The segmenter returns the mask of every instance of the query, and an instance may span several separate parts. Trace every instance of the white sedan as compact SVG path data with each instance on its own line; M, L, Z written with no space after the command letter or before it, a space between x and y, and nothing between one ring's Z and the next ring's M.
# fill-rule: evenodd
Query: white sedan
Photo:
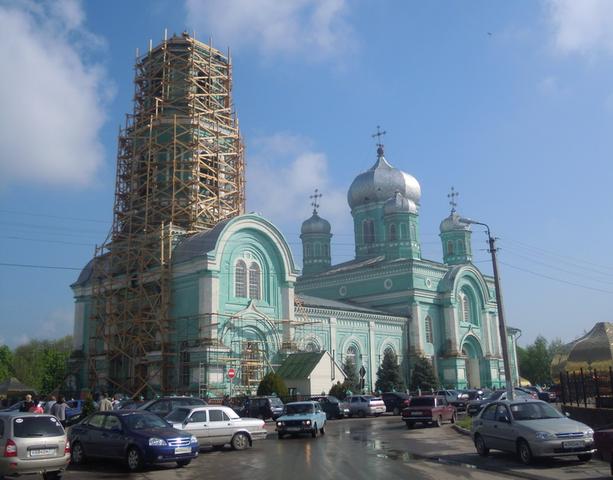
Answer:
M239 417L230 407L209 405L207 406L177 407L164 418L175 428L189 432L197 438L201 447L209 446L220 447L229 444L236 450L242 450L252 445L253 440L266 439L267 433L264 427L264 421L260 419Z

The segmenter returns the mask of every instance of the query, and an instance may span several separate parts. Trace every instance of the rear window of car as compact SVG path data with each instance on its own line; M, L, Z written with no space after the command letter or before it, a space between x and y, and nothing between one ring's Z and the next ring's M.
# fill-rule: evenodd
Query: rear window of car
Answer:
M276 397L272 397L274 398L270 398L270 401L271 405L278 406L283 406L283 402L278 398Z
M432 397L418 397L416 398L412 398L410 401L410 405L411 407L416 406L434 406L434 398Z
M191 410L188 408L176 408L168 414L165 418L170 422L178 423L183 422Z
M18 417L13 420L13 424L14 436L23 438L26 437L30 438L35 437L54 437L64 435L64 429L55 417L47 416L31 416L27 417Z

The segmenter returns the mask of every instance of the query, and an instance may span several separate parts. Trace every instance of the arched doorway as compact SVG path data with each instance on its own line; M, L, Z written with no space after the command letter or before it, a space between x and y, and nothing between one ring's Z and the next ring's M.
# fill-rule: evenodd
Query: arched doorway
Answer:
M467 336L462 344L462 354L465 358L466 372L466 379L469 388L485 387L481 371L481 362L483 355L480 344L477 338L472 335Z

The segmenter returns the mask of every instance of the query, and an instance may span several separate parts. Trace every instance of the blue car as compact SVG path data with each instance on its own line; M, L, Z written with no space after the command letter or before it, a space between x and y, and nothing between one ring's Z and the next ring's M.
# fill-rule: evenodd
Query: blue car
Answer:
M279 440L288 434L310 433L313 438L316 438L318 434L324 434L327 417L319 402L315 401L306 401L302 402L293 402L286 404L283 415L278 418L276 423Z
M164 420L151 412L130 410L112 411L94 413L70 429L69 437L72 463L76 465L82 464L89 458L103 458L123 460L130 471L138 471L148 464L176 462L179 467L187 466L199 453L199 445L195 436L173 428Z

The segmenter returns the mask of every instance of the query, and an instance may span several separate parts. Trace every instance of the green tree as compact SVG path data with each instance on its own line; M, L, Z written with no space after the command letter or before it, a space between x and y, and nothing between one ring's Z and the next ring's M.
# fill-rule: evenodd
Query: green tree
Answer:
M429 390L436 389L438 385L438 381L434 372L432 365L429 360L424 357L419 357L415 363L411 378L411 388L414 389Z
M345 383L345 381L342 385L339 380L337 383L332 386L328 394L334 396L340 400L344 400L346 398L347 394L347 387Z
M287 396L288 390L282 378L276 373L271 371L264 376L260 382L257 391L257 395L270 395L275 394L282 397Z
M381 364L377 372L377 378L375 386L377 390L382 392L399 391L404 390L404 382L401 373L396 354L391 350L386 350Z
M349 390L353 393L360 392L360 381L358 372L352 356L346 356L346 357L343 363L343 370L346 376L346 379L343 384L345 386L345 390Z
M14 361L13 354L9 347L3 344L0 348L0 382L4 381L10 377L15 375L13 364Z
M40 390L41 394L45 395L61 388L67 372L67 362L70 355L70 351L60 350L53 348L48 348L43 351L44 358L43 363L43 370L40 381Z
M533 344L529 345L525 348L518 348L518 357L519 371L521 376L529 380L532 384L539 385L543 385L552 383L551 364L554 352L560 348L561 341L555 341L555 344L549 345L547 341L543 336L539 335L535 340Z

